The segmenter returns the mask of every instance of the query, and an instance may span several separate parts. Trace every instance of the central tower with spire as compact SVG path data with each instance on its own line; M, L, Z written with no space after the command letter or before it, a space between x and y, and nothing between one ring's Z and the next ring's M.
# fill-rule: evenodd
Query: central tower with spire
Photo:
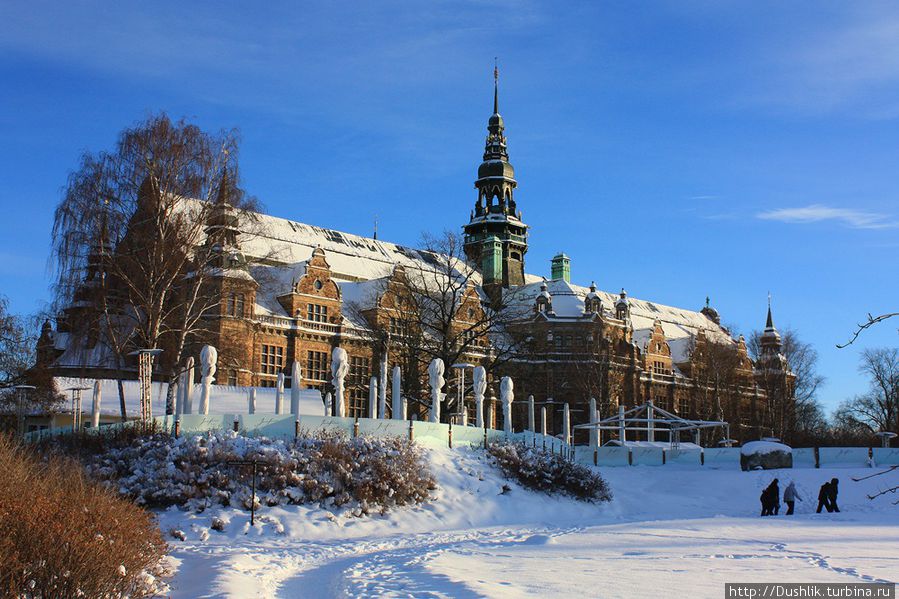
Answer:
M474 184L478 195L469 223L464 226L464 251L469 261L482 272L484 286L496 288L522 285L524 281L524 256L527 250L527 226L521 221L521 212L517 209L514 193L517 183L514 177L514 169L509 161L503 120L498 110L498 68L494 68L494 103L493 112L488 121L488 133L482 162L478 169L478 177Z

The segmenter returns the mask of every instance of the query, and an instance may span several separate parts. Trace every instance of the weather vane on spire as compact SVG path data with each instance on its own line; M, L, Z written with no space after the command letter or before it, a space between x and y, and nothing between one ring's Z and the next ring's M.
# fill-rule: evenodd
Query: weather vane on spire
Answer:
M494 76L495 82L498 82L498 57L495 57L495 61Z

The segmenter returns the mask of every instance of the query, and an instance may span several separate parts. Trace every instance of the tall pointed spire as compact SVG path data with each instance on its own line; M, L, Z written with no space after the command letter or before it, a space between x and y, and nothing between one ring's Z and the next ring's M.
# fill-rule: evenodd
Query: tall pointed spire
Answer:
M771 305L771 296L769 292L768 299L768 307L766 325L766 330L775 330L774 326L773 321Z
M765 328L761 337L762 348L765 349L767 347L776 353L780 353L781 343L781 337L774 325L773 320L771 302L771 295L769 292L768 299L768 306L766 324Z
M488 120L483 160L478 169L478 177L474 184L479 193L469 222L465 227L465 253L471 263L480 267L484 264L484 255L491 255L495 251L493 237L497 238L501 246L500 254L502 263L501 282L503 287L522 285L524 281L524 255L527 250L527 227L522 221L521 213L517 208L514 195L517 185L514 168L510 162L506 142L504 121L498 110L498 65L495 61L493 74L494 78L494 100L493 111Z
M494 80L495 85L494 96L494 105L493 114L499 114L498 111L498 67L497 60L495 57Z

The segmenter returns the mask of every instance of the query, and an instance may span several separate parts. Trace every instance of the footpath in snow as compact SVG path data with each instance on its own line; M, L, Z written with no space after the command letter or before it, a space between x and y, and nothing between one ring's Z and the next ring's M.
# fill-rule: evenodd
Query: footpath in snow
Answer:
M394 510L383 516L360 517L309 506L262 508L252 529L247 511L219 507L198 515L173 509L159 513L162 530L183 530L186 540L172 539L172 597L529 597L550 595L596 597L723 596L724 582L878 582L899 579L899 506L892 505L892 495L869 501L865 495L899 482L899 471L857 483L850 478L872 474L872 469L852 468L743 472L736 470L682 469L673 466L600 469L614 496L612 503L590 504L528 491L503 478L479 450L434 448L426 451L439 486L429 504ZM793 479L802 498L795 515L760 518L759 494L775 476L783 488ZM814 514L819 485L833 477L840 478L840 514ZM213 516L226 521L224 533L209 529Z

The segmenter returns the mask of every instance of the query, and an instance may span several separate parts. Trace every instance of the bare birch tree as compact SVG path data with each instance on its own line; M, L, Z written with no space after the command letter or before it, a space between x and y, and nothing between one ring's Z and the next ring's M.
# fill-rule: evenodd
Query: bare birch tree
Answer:
M165 413L172 413L174 384L187 345L205 335L206 318L222 299L209 288L209 278L222 260L215 247L205 243L211 215L225 203L244 214L256 207L237 185L237 136L233 130L210 134L185 121L173 122L163 113L122 132L114 152L85 153L77 170L71 174L64 196L54 215L53 240L57 306L68 308L66 321L70 347L79 347L86 361L101 360L106 367L121 373L128 353L138 348L164 349L159 365L168 372L169 390Z

